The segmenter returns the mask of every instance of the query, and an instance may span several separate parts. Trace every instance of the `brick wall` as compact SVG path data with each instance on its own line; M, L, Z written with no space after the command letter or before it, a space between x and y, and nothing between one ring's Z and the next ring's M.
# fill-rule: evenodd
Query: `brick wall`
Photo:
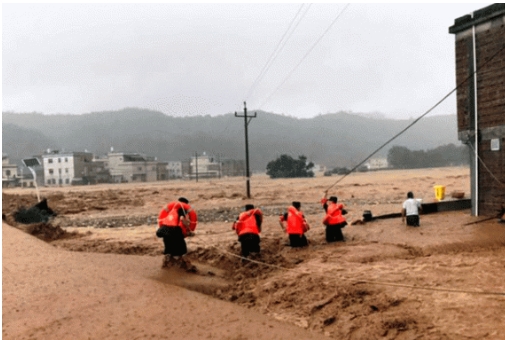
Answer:
M478 166L478 205L479 215L495 216L505 204L505 48L505 4L495 4L475 12L473 17L467 16L455 20L455 25L450 28L450 32L456 34L455 50L456 56L456 83L460 86L457 91L458 130L460 137L465 134L471 137L475 128L474 99L474 80L471 76L474 71L473 64L473 46L472 25L475 24L476 38L477 78L477 99L479 139L478 152L480 159ZM491 151L491 139L500 140L500 151Z
M503 205L505 208L505 188L502 183L505 183L505 138L501 138L502 142L501 149L500 151L491 151L490 140L484 140L479 143L479 157L483 160L486 165L486 168L479 162L479 174L478 178L479 188L479 214L481 215L492 216L497 214Z
M472 35L461 38L457 37L456 42L456 84L459 86L457 90L457 107L458 115L457 119L458 125L458 131L471 130L474 125L473 94L474 89L473 82L473 78L469 78L473 72L472 55Z
M476 37L477 73L479 128L483 128L505 124L505 51L501 50L505 45L505 16L497 18L477 29ZM460 86L457 91L458 123L458 131L472 130L474 126L474 109L473 105L474 83L473 78L467 79L473 74L473 47L472 28L468 29L456 35L456 83Z
M482 68L482 72L478 72L478 94L479 128L494 127L494 126L505 125L505 50L503 49L505 45L505 16L493 19L484 30L479 31L476 37L477 41L477 60L478 70L482 64L486 63ZM492 57L493 59L487 63Z

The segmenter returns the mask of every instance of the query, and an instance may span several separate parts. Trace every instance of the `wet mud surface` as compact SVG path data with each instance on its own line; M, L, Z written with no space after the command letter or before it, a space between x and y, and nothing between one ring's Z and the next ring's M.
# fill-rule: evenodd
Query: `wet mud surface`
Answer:
M502 274L505 268L505 226L492 219L477 224L479 218L470 216L469 210L445 212L421 216L421 228L407 228L399 218L377 220L344 228L346 242L327 244L324 238L324 229L320 222L323 216L318 200L323 189L333 182L330 178L320 178L309 184L295 180L274 181L267 179L258 180L257 193L253 202L265 212L264 228L261 236L261 253L247 260L240 258L240 245L230 225L248 201L240 194L242 182L171 183L164 189L147 185L132 188L108 187L103 188L47 190L44 195L57 216L46 223L22 225L13 221L13 211L36 204L32 194L20 190L3 192L3 212L6 222L67 251L110 253L149 256L162 267L162 240L155 237L157 212L163 204L188 191L196 198L190 202L199 214L199 225L195 236L187 238L188 250L187 259L197 268L194 274L174 266L160 271L160 280L256 310L278 320L334 338L345 339L505 339L505 328L499 316L505 308L505 287ZM452 170L452 176L442 169L411 174L362 174L349 180L347 186L336 189L339 198L349 209L348 221L359 219L364 210L371 210L375 215L398 211L407 188L416 192L426 201L433 198L433 183L450 182L456 190L468 190L468 173L460 169ZM297 249L289 247L287 237L278 226L278 216L289 204L293 194L282 190L286 185L299 190L303 209L312 228L307 234L310 244L307 248Z

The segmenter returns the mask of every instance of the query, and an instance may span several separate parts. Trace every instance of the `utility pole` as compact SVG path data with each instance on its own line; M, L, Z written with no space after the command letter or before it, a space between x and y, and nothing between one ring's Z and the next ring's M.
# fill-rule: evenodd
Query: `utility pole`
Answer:
M256 113L254 113L254 116L248 116L247 113L246 103L244 100L244 116L238 115L236 111L235 113L235 117L244 117L245 139L245 144L246 166L246 180L247 198L251 198L250 191L250 182L249 161L248 139L248 125L252 119L256 117ZM249 120L247 119L250 118Z
M198 155L196 151L195 154L195 161L196 177L196 182L198 182Z

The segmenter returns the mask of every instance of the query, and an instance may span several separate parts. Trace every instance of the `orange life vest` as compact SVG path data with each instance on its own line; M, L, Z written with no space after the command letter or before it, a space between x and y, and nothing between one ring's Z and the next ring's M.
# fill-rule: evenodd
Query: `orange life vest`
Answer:
M158 225L160 228L163 224L168 227L181 227L184 237L186 237L188 233L194 231L197 225L197 216L196 212L192 209L190 205L179 201L175 201L167 204L160 212L158 218ZM186 212L185 216L179 216L178 210L182 208Z
M342 214L343 205L339 203L335 203L331 202L328 205L326 215L323 220L323 224L328 225L334 225L342 223L346 221L345 217ZM323 204L326 203L325 201Z
M259 235L260 231L257 224L255 216L260 216L262 220L262 212L258 209L253 209L240 213L238 221L234 222L233 227L232 227L236 232L240 236L249 233Z
M303 233L307 231L307 224L302 212L298 210L293 206L288 207L287 222L286 232L289 234L296 234L300 235L305 234Z

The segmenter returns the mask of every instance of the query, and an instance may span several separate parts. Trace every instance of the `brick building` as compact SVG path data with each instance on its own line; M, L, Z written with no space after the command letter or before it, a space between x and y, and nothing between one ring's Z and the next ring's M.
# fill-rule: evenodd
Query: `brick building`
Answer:
M468 145L471 156L471 181L472 215L495 216L505 204L505 4L493 4L462 17L455 19L454 25L449 28L449 32L455 35L456 70L457 97L458 137L463 143Z

